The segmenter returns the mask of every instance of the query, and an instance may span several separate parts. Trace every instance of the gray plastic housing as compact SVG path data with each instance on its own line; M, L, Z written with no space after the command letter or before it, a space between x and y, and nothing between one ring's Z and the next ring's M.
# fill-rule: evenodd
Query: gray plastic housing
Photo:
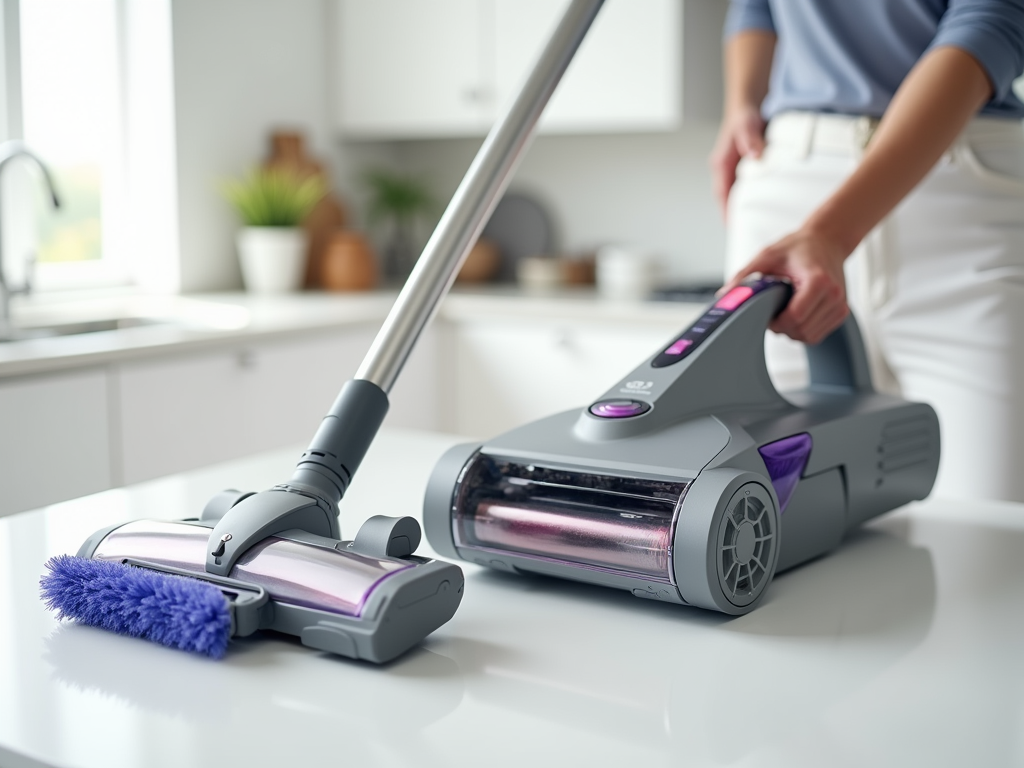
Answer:
M557 414L513 430L483 444L455 446L436 465L424 499L424 532L436 551L493 568L549 575L628 590L639 597L698 606L731 614L747 613L759 604L774 573L796 566L837 548L848 531L870 519L930 493L939 460L939 426L932 407L873 392L860 333L852 317L822 344L807 348L812 380L807 389L780 395L771 383L764 360L763 337L769 321L787 302L791 288L784 282L768 279L752 284L756 292L726 317L684 360L661 367L651 365L670 348L669 344L606 392L596 403L625 398L644 402L648 410L628 418L600 418L586 408ZM480 496L498 488L465 493L464 484L482 461L499 468L511 463L557 469L578 481L592 475L684 482L688 485L676 508L668 578L660 580L535 554L546 546L542 541L531 553L466 542L464 521L478 515ZM793 435L809 435L813 445L785 511L780 513L779 495L758 449ZM727 575L733 552L750 549L751 529L757 529L756 541L772 543L752 559L750 583L739 590L735 575ZM581 514L591 512L581 500Z

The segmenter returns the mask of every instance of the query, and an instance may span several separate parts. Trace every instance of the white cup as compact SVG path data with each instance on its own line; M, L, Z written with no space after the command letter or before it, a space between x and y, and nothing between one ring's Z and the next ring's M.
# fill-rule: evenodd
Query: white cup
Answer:
M599 295L607 299L633 301L646 299L656 285L660 276L661 266L659 259L650 251L634 246L608 245L600 248L596 255L596 282Z

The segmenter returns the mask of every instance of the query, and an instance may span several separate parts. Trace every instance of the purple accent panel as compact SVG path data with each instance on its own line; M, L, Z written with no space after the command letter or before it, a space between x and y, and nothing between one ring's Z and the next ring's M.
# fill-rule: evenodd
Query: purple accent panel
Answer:
M780 502L780 513L785 510L793 494L806 465L812 448L812 437L805 432L764 445L758 449Z
M637 401L629 400L607 400L595 404L591 406L590 411L593 415L605 418L625 418L639 415L651 409L649 404Z
M413 565L271 537L244 553L230 573L230 577L262 586L275 601L323 610L349 616L360 616L367 599L382 580ZM181 523L144 520L129 523L113 531L101 542L93 556L97 559L118 560L127 557L202 573L205 569L205 553L210 529Z

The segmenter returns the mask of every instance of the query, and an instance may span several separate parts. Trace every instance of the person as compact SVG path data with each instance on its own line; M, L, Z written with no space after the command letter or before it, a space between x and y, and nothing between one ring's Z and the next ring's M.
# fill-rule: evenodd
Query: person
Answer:
M942 459L935 492L946 496L1024 500L1024 105L1011 89L1014 79L1024 71L1024 1L1015 0L732 0L725 28L725 108L721 129L710 159L715 190L726 217L728 287L756 272L790 277L795 292L770 329L802 343L815 344L842 323L852 305L864 334L876 388L935 406L942 431ZM767 338L770 370L780 389L800 381L793 354L778 338Z

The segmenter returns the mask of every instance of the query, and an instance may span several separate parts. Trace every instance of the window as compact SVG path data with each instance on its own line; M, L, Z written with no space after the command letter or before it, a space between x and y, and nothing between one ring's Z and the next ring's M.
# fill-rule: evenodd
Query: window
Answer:
M170 45L169 0L0 0L3 6L4 69L1 86L0 139L17 138L44 161L52 173L62 207L55 211L31 162L13 162L5 169L3 189L4 221L3 243L4 269L15 286L23 281L26 258L35 254L35 288L42 290L138 284L165 290L174 290L176 249L173 175L173 100ZM161 242L141 255L134 243L162 235Z
M20 0L21 108L24 143L46 161L61 196L62 208L55 215L44 196L33 195L38 233L37 256L40 266L73 262L99 262L112 253L114 211L119 191L121 131L115 0Z

